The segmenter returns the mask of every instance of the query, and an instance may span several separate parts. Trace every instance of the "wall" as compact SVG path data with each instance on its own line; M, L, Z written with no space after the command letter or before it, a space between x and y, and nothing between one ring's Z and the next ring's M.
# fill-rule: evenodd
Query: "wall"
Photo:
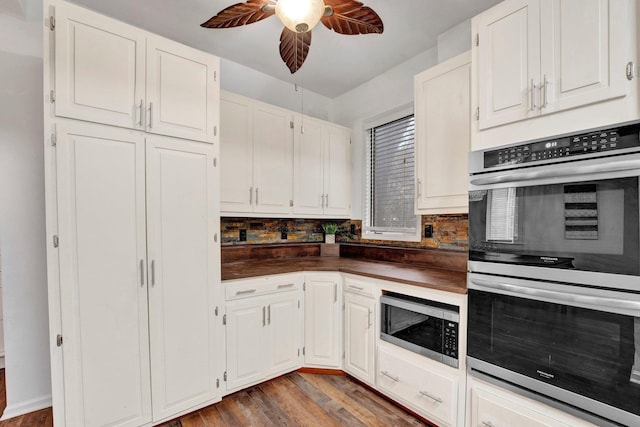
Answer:
M20 17L0 14L0 243L1 251L6 362L7 407L4 414L5 418L49 406L51 397L49 352L45 244L44 183L43 161L42 26L42 2L22 2L27 8Z

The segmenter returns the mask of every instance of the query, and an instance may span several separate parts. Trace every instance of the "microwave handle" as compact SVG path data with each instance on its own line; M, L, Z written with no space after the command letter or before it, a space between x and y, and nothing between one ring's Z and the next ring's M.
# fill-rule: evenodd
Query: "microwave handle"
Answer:
M530 181L548 178L554 178L578 175L579 174L596 174L601 173L625 171L629 170L640 169L640 159L626 160L613 163L609 163L581 166L562 165L562 167L557 167L536 171L508 171L503 174L487 177L480 177L469 180L472 185L487 185L512 182Z
M583 308L596 309L628 315L636 317L640 317L640 301L633 301L614 298L574 294L534 288L505 283L494 281L484 280L473 277L469 279L469 288L482 291L532 299L545 301L553 303L583 307Z

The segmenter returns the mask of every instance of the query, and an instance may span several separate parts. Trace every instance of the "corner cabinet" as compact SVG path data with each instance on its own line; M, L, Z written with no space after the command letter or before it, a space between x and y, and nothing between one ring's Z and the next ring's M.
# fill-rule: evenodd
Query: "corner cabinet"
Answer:
M468 197L467 168L470 145L470 105L471 53L467 52L414 76L414 108L416 132L415 146L416 160L416 185L415 206L416 214L459 213L468 213Z
M219 400L220 394L215 384L218 376L217 331L214 309L217 299L216 286L219 281L219 247L211 237L217 233L217 176L213 165L214 149L211 145L188 142L89 123L60 123L57 130L57 215L59 219L59 281L61 323L64 348L63 366L66 425L138 425L165 420L196 407Z
M295 122L294 147L294 196L293 213L305 215L322 215L349 218L350 214L351 192L351 134L350 129L305 116Z
M304 366L323 368L340 369L342 356L342 281L340 273L313 273L305 275L304 296L304 335L305 339L304 352Z
M55 116L89 121L145 131L151 133L213 143L216 136L219 89L217 78L219 60L213 56L74 5L62 1L56 3L55 14L56 23L55 52L55 84L50 97L55 101Z
M576 130L628 120L637 116L637 105L615 99L630 96L637 99L633 64L636 60L636 35L635 4L626 0L593 0L583 1L561 0L507 0L472 19L472 31L474 36L473 61L475 108L477 121L474 149L506 144L512 142L568 132L570 126L577 126ZM551 119L545 118L572 109L580 109L562 117ZM510 125L527 119L536 123L515 127ZM603 109L604 115L593 105L613 101ZM506 130L486 131L504 125Z
M221 188L221 211L225 214L281 214L286 215L291 213L293 184L293 113L285 110L234 94L223 92L221 98L221 179L224 184Z

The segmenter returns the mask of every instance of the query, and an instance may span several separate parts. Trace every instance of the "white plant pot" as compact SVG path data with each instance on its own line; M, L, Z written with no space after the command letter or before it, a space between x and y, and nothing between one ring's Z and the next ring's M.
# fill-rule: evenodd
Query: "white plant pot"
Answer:
M335 244L335 234L326 234L325 237L325 243L330 244Z

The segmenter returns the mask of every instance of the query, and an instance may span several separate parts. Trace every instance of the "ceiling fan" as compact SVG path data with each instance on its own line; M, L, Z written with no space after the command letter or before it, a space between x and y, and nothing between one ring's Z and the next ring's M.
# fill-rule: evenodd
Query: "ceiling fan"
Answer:
M244 3L238 3L224 9L200 26L207 28L228 28L251 24L262 20L275 14L285 27L280 37L280 55L292 74L298 71L302 66L307 56L311 42L311 30L319 21L327 28L340 34L351 35L377 33L383 33L383 22L374 10L355 0L249 0Z

